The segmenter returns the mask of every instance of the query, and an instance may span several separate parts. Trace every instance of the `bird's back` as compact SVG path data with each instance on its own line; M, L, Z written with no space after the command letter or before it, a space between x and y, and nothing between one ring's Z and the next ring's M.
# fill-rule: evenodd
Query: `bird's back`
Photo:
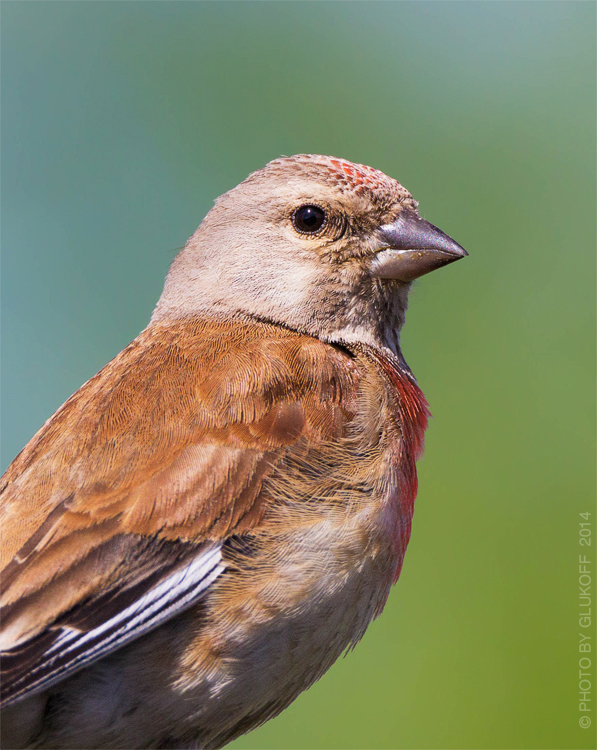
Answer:
M266 323L200 321L152 325L82 388L45 425L5 473L1 507L5 542L3 553L3 648L8 648L3 690L25 701L7 710L21 713L28 700L41 728L39 742L52 747L148 747L160 736L161 745L216 747L280 711L328 668L347 646L359 640L372 617L380 612L400 568L410 530L414 494L413 471L426 420L426 404L411 376L391 353L362 346L346 349ZM101 634L113 626L114 608L122 618L133 592L147 596L189 561L208 559L219 551L203 589L184 606L102 650ZM68 662L69 653L86 657L84 644L101 644L88 661ZM60 650L60 636L84 646Z

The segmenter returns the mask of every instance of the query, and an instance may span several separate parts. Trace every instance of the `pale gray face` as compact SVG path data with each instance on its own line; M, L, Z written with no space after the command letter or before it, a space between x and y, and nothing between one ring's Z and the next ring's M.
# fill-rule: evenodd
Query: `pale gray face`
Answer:
M399 329L403 321L409 283L416 277L465 255L463 248L418 216L417 204L405 188L379 171L328 157L303 155L278 159L248 177L243 183L221 196L174 263L154 316L201 314L251 316L275 322L330 340L379 340L385 329Z

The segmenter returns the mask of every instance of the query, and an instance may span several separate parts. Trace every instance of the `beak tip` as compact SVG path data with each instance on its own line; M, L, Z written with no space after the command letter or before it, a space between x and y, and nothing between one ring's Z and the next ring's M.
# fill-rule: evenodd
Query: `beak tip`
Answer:
M461 246L454 242L456 249L457 250L453 253L458 257L455 259L460 259L466 257L469 255L467 251Z

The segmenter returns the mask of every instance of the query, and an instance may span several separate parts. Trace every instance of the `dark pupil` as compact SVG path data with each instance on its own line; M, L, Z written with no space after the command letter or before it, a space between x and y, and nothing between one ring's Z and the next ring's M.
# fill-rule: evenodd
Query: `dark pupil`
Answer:
M323 210L316 206L308 206L310 205L299 208L295 213L295 225L299 231L311 233L319 230L325 221L325 214Z

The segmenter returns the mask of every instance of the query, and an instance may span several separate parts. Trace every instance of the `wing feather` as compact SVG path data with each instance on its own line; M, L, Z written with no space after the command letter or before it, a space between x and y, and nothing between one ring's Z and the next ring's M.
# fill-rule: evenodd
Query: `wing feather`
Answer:
M216 544L204 550L190 562L171 573L114 614L89 629L85 628L87 618L95 619L102 601L78 607L71 616L63 619L23 645L3 654L2 706L7 706L31 694L47 688L87 665L105 656L153 629L177 613L196 603L224 568L221 562L221 544Z

